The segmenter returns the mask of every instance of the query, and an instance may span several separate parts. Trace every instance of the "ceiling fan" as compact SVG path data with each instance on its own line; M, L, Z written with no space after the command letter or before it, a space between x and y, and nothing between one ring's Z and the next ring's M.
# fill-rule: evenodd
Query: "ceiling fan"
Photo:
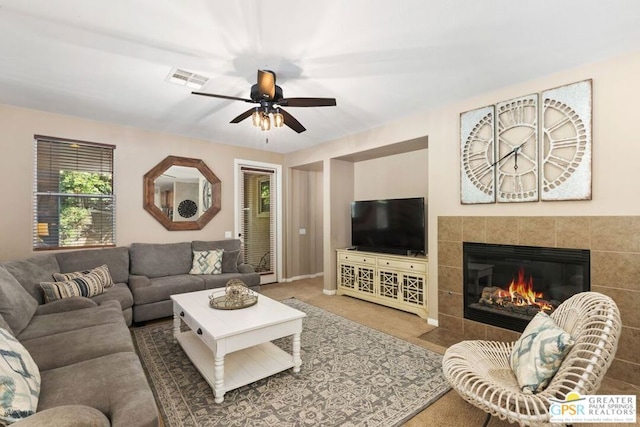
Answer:
M250 99L194 91L192 94L253 103L259 105L244 112L233 119L230 123L238 123L251 116L254 126L258 126L265 130L269 130L271 126L270 114L273 118L275 128L286 125L298 133L304 132L307 128L281 107L313 107L336 106L336 98L312 98L306 97L284 98L282 88L276 84L276 73L269 70L257 70L257 84L251 85Z

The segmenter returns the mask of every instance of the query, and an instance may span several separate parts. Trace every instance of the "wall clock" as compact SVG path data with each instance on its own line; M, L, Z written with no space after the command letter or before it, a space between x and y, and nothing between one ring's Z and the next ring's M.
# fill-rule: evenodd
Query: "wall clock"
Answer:
M211 206L212 196L212 192L211 185L208 180L207 182L206 179L203 183L202 188L202 199L203 211L205 211Z
M542 179L541 186L541 200L591 200L591 158L592 154L591 125L592 86L591 79L542 92L542 130L543 134L541 168Z
M180 216L184 218L188 218L192 217L196 214L197 210L197 204L192 200L187 199L182 201L178 206L178 212Z
M538 94L533 94L496 104L496 158L500 160L496 161L496 180L495 185L497 202L517 202L538 201L538 188Z
M495 180L494 157L494 106L488 106L460 114L460 123L461 147L461 204L495 203L495 191L494 184Z

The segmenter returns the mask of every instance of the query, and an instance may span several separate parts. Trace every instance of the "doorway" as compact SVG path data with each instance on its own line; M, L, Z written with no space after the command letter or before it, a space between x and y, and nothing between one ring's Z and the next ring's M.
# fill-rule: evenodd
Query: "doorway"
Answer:
M242 242L242 251L244 262L253 266L256 272L260 273L261 284L279 282L282 276L282 251L281 247L282 213L282 203L281 198L282 190L280 165L241 160L236 160L235 165L236 174L235 193L237 211L235 217L235 226L236 234Z

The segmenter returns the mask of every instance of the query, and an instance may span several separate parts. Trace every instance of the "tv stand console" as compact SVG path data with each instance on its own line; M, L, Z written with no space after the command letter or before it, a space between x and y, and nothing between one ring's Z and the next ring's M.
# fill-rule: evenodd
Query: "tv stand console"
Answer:
M428 258L424 256L407 256L358 251L345 249L337 249L337 294L350 296L413 313L424 319L428 318L427 307L427 286Z

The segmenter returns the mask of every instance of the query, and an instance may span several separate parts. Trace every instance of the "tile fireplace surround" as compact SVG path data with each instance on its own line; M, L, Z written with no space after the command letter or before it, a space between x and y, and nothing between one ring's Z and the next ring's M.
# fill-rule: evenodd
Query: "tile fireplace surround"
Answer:
M521 217L441 216L438 220L438 293L439 326L455 333L466 339L480 339L512 341L520 335L516 332L464 319L463 314L463 304L462 241L470 242L589 249L591 253L591 289L610 296L616 301L621 313L623 328L616 357L607 375L612 378L640 386L640 353L636 350L640 342L640 216Z

